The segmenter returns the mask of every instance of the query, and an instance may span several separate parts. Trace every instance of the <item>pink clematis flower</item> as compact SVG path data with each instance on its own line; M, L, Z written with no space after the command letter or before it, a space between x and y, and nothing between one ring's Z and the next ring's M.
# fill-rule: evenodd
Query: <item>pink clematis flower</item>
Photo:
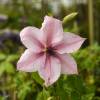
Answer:
M84 41L85 39L71 33L67 32L63 32L62 23L61 21L51 17L47 16L46 16L42 25L41 29L35 28L37 27L32 27L30 26L23 29L20 33L20 37L22 42L26 47L27 48L21 57L17 64L17 69L23 71L27 72L31 72L38 71L39 74L41 78L45 81L45 85L48 86L52 84L59 78L60 74L76 74L78 73L77 69L77 65L75 61L70 55L69 53L71 53L79 49Z

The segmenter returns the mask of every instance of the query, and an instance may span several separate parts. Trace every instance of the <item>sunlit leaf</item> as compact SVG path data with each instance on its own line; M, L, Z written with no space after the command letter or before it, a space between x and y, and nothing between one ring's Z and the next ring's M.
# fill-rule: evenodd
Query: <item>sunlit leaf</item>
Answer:
M43 81L40 77L37 72L35 72L33 73L32 74L33 79L38 83L38 84L43 85Z

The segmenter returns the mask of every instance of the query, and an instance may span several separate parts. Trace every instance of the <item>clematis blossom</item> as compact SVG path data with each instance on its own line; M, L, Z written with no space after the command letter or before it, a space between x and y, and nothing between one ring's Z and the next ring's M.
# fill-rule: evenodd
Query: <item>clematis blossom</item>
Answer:
M17 69L22 71L29 72L33 72L38 71L39 74L41 78L45 81L45 85L48 86L52 84L56 81L57 81L61 74L78 74L77 67L77 65L75 61L71 56L70 53L77 51L81 46L85 39L77 35L67 32L63 32L62 23L61 21L52 17L46 16L45 15L44 21L42 24L42 25L41 29L35 27L29 26L24 28L20 33L20 37L22 42L25 46L27 48L23 54L22 55L17 64Z

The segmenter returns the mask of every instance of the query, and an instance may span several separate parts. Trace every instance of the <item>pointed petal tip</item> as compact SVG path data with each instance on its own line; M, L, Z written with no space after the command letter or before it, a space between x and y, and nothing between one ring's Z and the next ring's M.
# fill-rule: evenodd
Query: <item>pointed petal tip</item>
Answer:
M84 43L85 40L87 40L87 38L82 38Z
M45 81L44 84L47 88L48 87L53 84L54 84L54 82L52 83L48 81Z
M17 67L17 71L23 71L21 67L21 64L18 60Z
M46 20L50 20L54 17L46 15L44 18L44 22Z
M28 27L24 27L20 32L20 36L23 36L24 33L26 33L26 31L31 30L29 29L33 27L31 26L26 26Z
M61 54L67 53L71 53L75 52L80 49L81 45L83 44L86 39L87 38L83 38L80 36L76 35L72 33L66 33L68 34L64 34L64 38L61 43L55 46L57 52Z
M46 18L51 17L47 15L46 14L44 18Z
M60 22L62 22L62 21L52 16L50 16L46 15L44 18L44 20L52 20Z
M48 87L50 86L51 85L46 82L44 82L44 86L47 87Z
M18 60L16 67L17 65L17 70L19 70L20 66L20 64Z
M79 75L78 70L77 70L73 72L73 74L78 75L78 73Z
M83 38L81 37L80 43L81 41L80 45L79 49L83 43L84 43L87 38Z

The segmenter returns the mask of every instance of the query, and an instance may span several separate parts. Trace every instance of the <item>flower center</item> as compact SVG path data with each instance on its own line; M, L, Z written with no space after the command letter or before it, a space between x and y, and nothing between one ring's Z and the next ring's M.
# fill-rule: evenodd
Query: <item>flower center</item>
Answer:
M52 47L48 47L44 50L47 54L51 55L55 55L55 53Z

